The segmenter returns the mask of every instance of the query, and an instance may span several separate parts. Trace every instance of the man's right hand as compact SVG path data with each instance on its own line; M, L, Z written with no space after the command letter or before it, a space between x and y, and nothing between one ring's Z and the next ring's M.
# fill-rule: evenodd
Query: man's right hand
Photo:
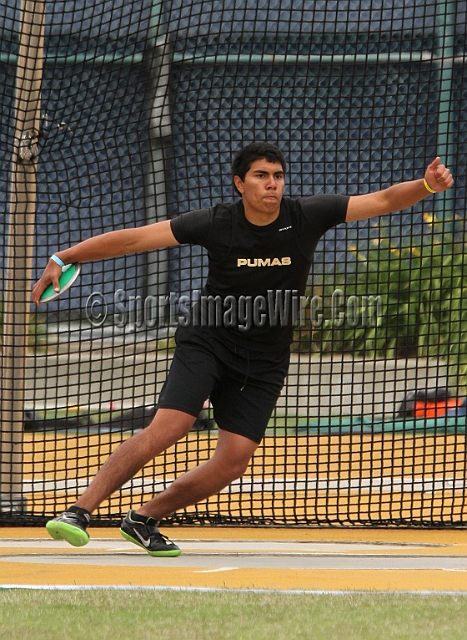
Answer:
M41 304L40 299L41 295L49 284L52 284L55 291L60 292L59 278L62 272L62 267L53 260L51 258L42 274L41 278L37 281L32 290L32 300L37 305Z

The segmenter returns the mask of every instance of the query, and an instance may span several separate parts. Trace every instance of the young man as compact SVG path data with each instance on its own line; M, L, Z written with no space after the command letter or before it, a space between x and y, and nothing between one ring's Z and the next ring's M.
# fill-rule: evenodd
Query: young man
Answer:
M122 535L154 556L176 556L181 550L158 531L158 521L174 512L212 496L243 474L263 435L287 374L293 327L292 313L285 313L279 319L271 310L276 303L290 303L292 291L297 296L303 295L316 244L322 235L335 225L409 208L429 195L450 188L454 182L450 172L437 158L427 167L424 178L395 185L385 190L360 196L322 195L293 200L283 197L286 163L279 149L269 143L252 143L239 152L233 161L233 181L242 199L234 204L220 204L209 209L183 214L177 218L142 227L111 232L91 238L54 255L33 290L33 300L37 305L44 289L51 281L56 289L63 264L98 260L185 243L198 244L209 250L209 269L204 299L221 305L222 315L213 315L200 304L176 334L176 348L170 371L160 395L157 412L151 424L122 444L109 458L77 502L61 515L47 523L47 530L54 539L65 539L74 546L85 545L89 538L86 529L93 511L153 458L187 435L206 398L210 397L219 431L217 446L211 459L176 479L172 485L126 516L121 525Z

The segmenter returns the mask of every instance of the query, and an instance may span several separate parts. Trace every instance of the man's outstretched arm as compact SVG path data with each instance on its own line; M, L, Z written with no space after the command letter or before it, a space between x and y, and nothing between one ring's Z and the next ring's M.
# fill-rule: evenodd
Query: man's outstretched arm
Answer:
M92 237L65 250L59 251L55 254L66 264L99 260L121 256L137 252L143 252L176 245L178 244L171 230L170 221L167 220L142 227L114 231ZM62 271L61 267L50 259L41 277L34 286L32 292L32 299L35 304L39 304L40 295L51 282L55 290L59 290L58 280Z
M427 167L424 178L397 184L378 192L357 196L350 196L347 210L346 221L351 222L409 208L413 206L434 192L442 192L450 188L454 183L450 170L441 163L439 156Z

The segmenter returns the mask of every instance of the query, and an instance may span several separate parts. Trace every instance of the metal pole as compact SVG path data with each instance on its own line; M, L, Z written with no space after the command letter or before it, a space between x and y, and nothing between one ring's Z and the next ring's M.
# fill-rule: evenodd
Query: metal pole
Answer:
M22 488L22 456L25 384L25 364L28 334L35 210L36 206L36 174L40 112L40 97L43 63L44 17L45 0L22 0L20 12L20 40L17 70L15 104L15 133L11 167L11 191L7 238L6 266L4 284L4 303L1 369L0 482L0 513L23 512L25 506Z
M158 0L153 0L151 19L150 59L148 64L150 79L149 93L152 104L150 118L150 161L147 169L145 183L146 205L146 223L148 224L168 219L166 173L166 157L172 134L169 98L169 85L171 62L170 48L167 39L163 34L162 15L162 3ZM150 253L147 271L147 292L159 299L169 294L169 249L164 249ZM161 318L163 325L166 318Z
M453 74L455 58L455 47L456 1L440 0L436 5L436 48L440 66L439 77L439 107L437 141L437 148L436 152L440 157L442 162L448 166L456 178L454 123L454 111L452 107L453 93ZM451 345L451 350L447 357L448 373L448 384L450 388L458 393L463 393L462 372L466 366L462 333L458 332L457 337L458 345ZM434 210L438 219L446 221L449 225L454 219L455 200L454 196L455 188L434 196ZM454 233L449 240L443 241L443 252L450 256L454 250Z
M437 154L441 157L441 161L455 172L454 166L455 162L454 148L452 94L454 58L456 7L456 2L443 0L437 3L437 23L436 27L437 43L437 55L439 59L440 70L439 112L437 142ZM454 205L452 192L448 191L436 197L436 211L442 219L446 213L452 214Z
M151 162L146 180L147 224L164 220L168 217L165 159L168 145L171 139L171 119L170 115L168 91L170 68L170 55L164 38L162 38L152 50L152 59L150 65L152 103L150 123L151 157ZM152 295L159 296L167 295L169 286L169 272L168 265L169 253L166 248L152 253L149 259L147 279L148 290Z

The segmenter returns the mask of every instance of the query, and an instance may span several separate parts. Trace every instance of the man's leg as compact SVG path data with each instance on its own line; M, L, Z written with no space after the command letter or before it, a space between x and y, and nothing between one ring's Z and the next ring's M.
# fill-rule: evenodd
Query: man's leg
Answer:
M56 540L66 539L69 543L75 546L85 545L89 539L86 528L89 523L91 513L107 498L129 480L148 462L174 444L188 433L195 419L189 414L174 409L159 409L150 425L130 438L117 448L102 467L90 485L76 503L60 516L48 522L46 526L49 533Z
M187 435L196 419L192 415L173 409L159 409L150 425L121 444L111 455L99 471L95 478L76 503L76 506L86 509L90 514L107 498L132 478L143 466Z
M178 510L197 503L215 494L243 475L253 454L258 447L257 443L243 436L219 429L218 441L215 452L209 460L199 466L192 469L174 481L172 485L157 495L137 510L139 515L153 518L159 520Z
M160 533L157 526L159 520L177 510L199 502L215 494L236 479L243 475L253 454L257 447L257 443L245 437L219 429L218 443L215 452L210 460L182 475L168 488L160 493L136 511L130 511L122 522L120 531L125 539L142 547L152 556L176 556L180 554L180 548Z

